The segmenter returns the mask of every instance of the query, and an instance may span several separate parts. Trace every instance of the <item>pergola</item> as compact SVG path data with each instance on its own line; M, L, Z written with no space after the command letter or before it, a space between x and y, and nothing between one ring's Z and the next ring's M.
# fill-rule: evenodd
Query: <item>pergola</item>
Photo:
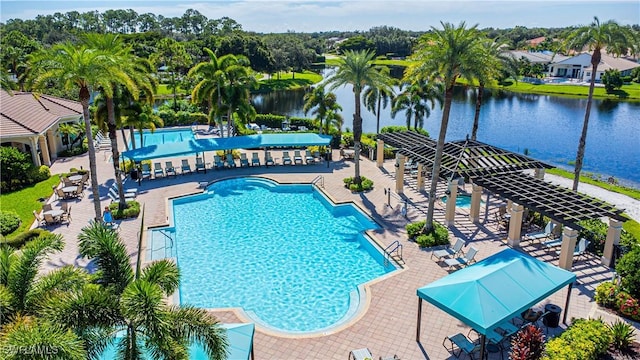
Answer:
M508 244L517 248L521 240L521 226L524 207L537 211L550 218L555 222L565 225L561 247L560 266L566 269L571 269L573 261L573 250L576 245L580 221L590 219L607 217L611 220L602 260L606 265L610 265L613 252L613 245L619 242L622 223L627 219L621 215L623 211L601 200L543 181L544 170L554 167L532 158L477 141L462 140L445 143L443 151L439 178L448 181L449 198L446 204L445 220L447 225L453 225L455 213L455 199L457 195L457 185L460 179L472 182L473 186L470 214L471 221L479 223L480 197L484 188L508 200L508 210L511 216L509 224ZM383 148L385 143L398 148L396 163L396 192L403 193L405 158L418 163L417 180L419 190L424 190L424 169L431 169L435 160L436 142L424 135L408 131L378 135L378 167L383 165ZM534 177L523 173L524 170L534 170Z

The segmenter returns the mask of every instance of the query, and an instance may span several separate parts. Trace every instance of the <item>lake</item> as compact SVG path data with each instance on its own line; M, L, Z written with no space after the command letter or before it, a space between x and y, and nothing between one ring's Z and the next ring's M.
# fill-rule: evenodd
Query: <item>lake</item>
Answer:
M573 170L570 164L575 158L587 100L554 96L516 93L485 90L481 111L478 135L479 141L521 153L528 151L529 156L568 170ZM590 118L583 171L597 173L605 177L613 176L625 185L640 188L640 103L594 100ZM447 141L464 139L471 131L475 109L476 88L456 88L446 137ZM296 117L304 117L303 106L304 88L256 95L252 101L258 113L271 113ZM333 91L337 96L338 102L343 108L342 115L345 120L344 128L351 129L354 106L353 94L350 87L342 87ZM442 111L438 105L424 121L424 127L434 139L438 137ZM398 113L395 118L391 118L390 107L381 111L381 127L389 125L406 125L405 113ZM376 116L363 107L363 132L376 133Z

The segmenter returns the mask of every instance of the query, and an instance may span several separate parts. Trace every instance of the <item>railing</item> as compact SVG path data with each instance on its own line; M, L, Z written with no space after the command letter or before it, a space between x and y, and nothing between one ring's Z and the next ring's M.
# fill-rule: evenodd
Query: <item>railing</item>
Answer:
M388 266L389 263L392 258L396 260L396 261L400 261L404 262L402 255L403 251L403 246L404 245L400 244L399 240L396 240L393 242L388 246L384 249L384 266ZM393 254L395 251L396 255L394 256Z
M161 234L166 238L165 240L165 246L164 246L156 250L159 250L164 249L165 251L165 258L170 257L172 256L168 256L166 255L171 255L172 250L174 245L173 238L169 235L163 230L154 230L152 231L156 231ZM167 246L167 241L166 239L168 239L171 245ZM167 254L167 250L169 250L169 254Z
M324 188L324 177L321 175L317 175L311 182L311 184L314 185L318 186L318 182L319 183L319 187Z

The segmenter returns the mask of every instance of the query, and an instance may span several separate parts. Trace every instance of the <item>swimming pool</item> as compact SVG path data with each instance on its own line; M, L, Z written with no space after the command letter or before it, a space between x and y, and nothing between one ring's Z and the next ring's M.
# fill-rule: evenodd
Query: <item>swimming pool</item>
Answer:
M471 196L463 195L458 194L456 197L456 207L465 208L470 208L471 202ZM446 204L447 200L447 196L443 196L442 198L442 202ZM485 202L480 202L483 203Z
M173 227L153 230L148 236L151 257L175 256L181 271L180 302L206 308L240 307L255 322L275 331L293 334L304 333L321 333L344 323L357 313L363 293L358 286L397 270L391 263L386 264L380 250L365 236L364 231L378 228L377 224L351 204L335 205L310 184L283 185L261 178L237 178L214 183L202 194L173 199L172 206Z
M157 145L175 142L186 141L196 139L191 129L177 128L179 129L157 129L153 132L147 129L143 130L143 137L142 135L143 146ZM141 147L140 142L140 135L139 131L135 131L134 134L136 143L136 147ZM129 141L130 147L131 145L131 141Z

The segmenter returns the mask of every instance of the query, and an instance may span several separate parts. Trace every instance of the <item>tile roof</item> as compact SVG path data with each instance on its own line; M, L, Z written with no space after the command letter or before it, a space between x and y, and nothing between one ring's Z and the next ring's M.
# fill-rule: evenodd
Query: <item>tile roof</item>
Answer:
M41 134L62 118L82 114L82 105L78 102L42 94L37 99L32 93L26 92L17 92L11 95L4 91L0 91L0 137L6 137L27 136Z

